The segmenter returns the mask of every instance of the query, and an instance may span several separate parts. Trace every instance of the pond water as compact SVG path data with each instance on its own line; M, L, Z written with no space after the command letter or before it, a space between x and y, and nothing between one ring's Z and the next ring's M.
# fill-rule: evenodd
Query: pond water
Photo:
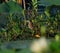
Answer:
M24 52L29 53L29 47L32 41L33 40L18 40L20 41L16 41L6 42L0 45L0 50L4 51L4 52L1 53L5 53L6 51L6 53L10 51L12 51L11 53L15 53L13 51L14 51L18 53L26 53ZM0 51L0 52L1 52L2 51ZM31 53L31 52L30 51L30 53Z
M1 53L8 53L9 51L13 51L9 53L31 53L30 48L30 46L33 40L20 40L18 41L5 42L4 43L0 45L0 50L2 50L0 51ZM47 40L50 44L50 41L53 39L47 39ZM3 51L5 52L1 52L2 51ZM35 40L35 39L34 38L34 40Z
M32 41L33 40L18 40L20 41L16 41L6 42L1 45L1 49L13 49L11 48L21 49L28 48Z

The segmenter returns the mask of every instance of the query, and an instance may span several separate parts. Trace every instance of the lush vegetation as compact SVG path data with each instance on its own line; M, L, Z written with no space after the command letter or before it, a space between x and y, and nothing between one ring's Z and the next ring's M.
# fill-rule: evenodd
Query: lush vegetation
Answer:
M50 38L55 38L53 42L52 40L50 44L50 50L49 48L48 53L60 53L60 40L59 42L60 38L60 10L58 7L54 8L56 7L52 8L53 6L57 6L55 5L50 6L44 7L46 6L41 6L43 10L44 11L40 11L40 15L37 11L39 10L35 8L38 6L35 6L39 3L34 4L34 0L33 3L31 3L33 7L32 9L27 9L29 10L23 9L22 8L19 4L15 3L17 2L9 1L8 3L4 3L0 4L0 19L4 21L0 21L0 44L3 42L7 41L7 42L11 41L20 40L26 40L30 39L31 41L31 39L40 38L42 36L49 38L52 37ZM21 50L17 51L16 50L14 47L12 50L3 50L5 51L1 50L0 51L2 53L9 53L7 52L13 53L17 53L15 52L20 53L29 53L29 51L31 53L31 51L28 50L30 49L27 48L23 50L19 51Z
M53 53L60 53L60 41L57 42L53 41L52 42L50 46L50 52Z
M0 7L1 10L0 11L2 10L2 12L0 12L2 16L3 14L4 13L1 13L6 11L5 7L6 8L8 9L8 13L6 14L4 19L6 19L6 23L5 26L3 25L2 24L3 28L2 26L0 32L1 40L3 40L3 39L7 41L21 39L27 39L25 38L29 39L30 37L33 38L35 37L35 35L43 36L44 35L48 37L48 35L49 37L51 33L52 36L56 36L54 35L59 34L59 27L58 29L60 22L59 23L60 17L60 13L59 9L56 9L54 8L55 11L51 11L54 9L48 6L49 7L45 8L45 11L41 11L41 14L38 14L37 10L39 9L36 10L34 3L31 5L33 5L33 9L31 10L27 10L27 11L22 9L21 6L20 7L17 3L10 1L8 3L4 3L0 5L1 9ZM36 4L37 6L37 3Z

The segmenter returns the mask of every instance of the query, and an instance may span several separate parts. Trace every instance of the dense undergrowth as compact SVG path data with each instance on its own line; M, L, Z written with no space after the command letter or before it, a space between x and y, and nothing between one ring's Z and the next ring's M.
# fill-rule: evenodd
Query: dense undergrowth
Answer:
M37 13L38 9L36 9L36 7L34 3L32 3L33 7L33 9L27 9L29 10L23 9L22 8L19 4L18 4L14 2L10 1L11 2L5 3L0 4L0 44L1 46L2 42L6 42L7 40L7 42L19 40L28 40L29 38L29 40L42 37L43 36L49 38L54 40L55 41L51 41L49 47L49 49L47 53L60 53L60 40L59 42L60 38L60 12L59 8L53 9L49 6L45 7L43 11L41 11L39 15L38 11ZM12 48L12 49L1 50L0 48L0 53L30 53L32 52L28 49L30 48L28 48L21 50L20 49L16 50L16 48ZM52 7L55 6L54 4ZM54 38L56 39L53 39Z
M57 34L59 34L60 32L59 30L60 28L59 29L60 24L59 19L60 21L60 13L59 9L53 9L56 11L51 11L53 10L49 7L43 8L46 10L41 11L40 15L37 11L38 9L37 10L35 6L32 2L33 8L34 9L30 9L26 10L21 8L21 5L19 8L19 5L15 2L10 1L7 3L3 3L0 5L1 9L1 12L0 12L2 16L0 16L1 18L5 17L3 18L6 19L6 24L4 21L1 23L5 23L4 24L0 24L1 29L0 30L0 40L4 41L8 41L22 39L32 39L36 37L39 38L40 36L51 37L49 36L53 37ZM7 8L9 11L4 14L3 11L4 13L6 9L3 8ZM10 5L11 3L12 5L13 6Z

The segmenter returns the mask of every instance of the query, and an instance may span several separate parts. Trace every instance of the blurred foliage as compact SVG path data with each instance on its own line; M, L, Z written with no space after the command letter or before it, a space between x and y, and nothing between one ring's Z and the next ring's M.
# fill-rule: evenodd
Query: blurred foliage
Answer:
M0 50L0 53L15 53L15 51L13 50Z
M60 53L60 41L56 42L57 41L52 41L50 45L50 53Z
M9 2L0 4L0 10L1 8L0 13L7 12L8 12L8 15L6 15L7 22L6 26L2 27L0 33L1 40L3 40L3 39L7 41L21 39L29 39L31 36L31 38L35 37L35 35L43 36L44 35L48 35L45 33L49 33L47 34L52 33L50 34L58 33L59 32L58 27L60 23L59 21L60 19L60 11L58 10L55 11L57 12L52 15L50 7L46 7L45 9L46 10L39 14L38 13L35 9L35 5L36 4L32 3L33 7L32 11L31 9L26 10L22 9L22 7L18 4L16 2L10 1ZM27 22L28 20L30 23L30 24ZM33 29L31 29L32 26ZM38 4L37 2L36 5Z
M40 14L39 15L35 8L36 7L35 4L37 5L37 3L33 4L35 3L31 4L33 5L33 9L31 11L30 9L26 11L23 9L22 9L20 5L14 2L10 1L8 3L4 3L0 4L0 13L1 13L5 12L9 14L4 17L7 19L6 24L5 26L4 24L2 28L1 26L0 33L0 45L2 40L2 43L4 41L5 43L5 41L20 40L31 39L35 38L35 35L38 35L40 38L40 36L44 36L47 35L48 36L51 32L51 35L54 35L56 40L58 41L52 41L50 44L50 50L47 52L52 53L60 53L60 40L59 42L60 38L60 29L59 31L60 27L60 21L59 23L60 19L60 11L55 9L56 11L57 12L53 14L51 11L50 7L46 7L44 12ZM0 53L9 53L7 52L11 53L15 53L15 50L3 50L5 51L1 50L0 49ZM27 49L19 51L18 53L29 53L30 52L31 53L28 49L27 47ZM29 23L27 21L31 22L30 23L30 26ZM29 28L31 27L34 29ZM35 1L33 0L32 0L33 2ZM0 18L2 18L1 16ZM54 34L55 33L57 34Z
M13 1L7 1L9 2L4 2L1 4L0 5L0 13L13 13L17 12L22 13L23 10L21 6L15 2Z

